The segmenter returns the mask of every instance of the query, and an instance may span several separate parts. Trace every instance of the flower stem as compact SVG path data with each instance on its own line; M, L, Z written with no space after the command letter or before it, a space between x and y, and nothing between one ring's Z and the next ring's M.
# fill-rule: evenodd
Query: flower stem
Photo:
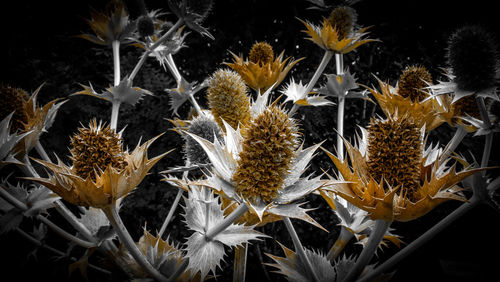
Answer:
M333 56L334 53L330 51L325 51L325 53L320 63L313 76L309 82L305 91L306 94L312 91L313 88L316 83L326 67Z
M340 235L339 236L330 250L327 255L327 259L331 261L332 260L336 259L341 252L354 235L353 233L343 226L342 226Z
M481 167L487 167L490 157L492 147L493 135L493 131L491 131L486 135L485 139L485 143L483 151L483 153L481 161ZM476 100L480 114L484 124L487 129L491 128L491 122L488 115L484 101L485 100L481 97L476 97ZM486 173L486 171L483 171L482 173L483 177Z
M117 86L120 82L120 41L118 40L114 40L112 43L113 58L114 74L114 86Z
M110 124L110 128L116 131L118 119L118 117L120 106L121 103L118 101L113 101L112 105L111 120Z
M178 84L179 84L182 78L182 77L177 67L173 58L172 54L168 54L166 57L166 62L168 67L170 71L174 77L177 83Z
M162 237L166 229L166 228L171 220L176 209L178 205L180 200L183 193L183 189L179 189L173 203L172 204L166 218L163 223L159 232L159 237Z
M300 258L304 263L307 269L307 270L315 282L319 282L317 275L313 269L311 262L305 253L304 249L296 232L292 224L290 219L287 217L283 217L283 220L288 231L292 239L295 249L298 254Z
M426 243L460 217L474 207L480 202L479 198L473 196L469 201L463 204L419 237L383 263L370 272L363 276L358 282L364 282L373 281L375 277L385 272L389 271L400 261L406 257Z
M211 228L206 232L205 237L206 240L209 241L213 240L214 237L224 230L233 223L240 218L243 214L249 210L248 206L244 203L241 203L233 212L226 217L217 225Z
M347 275L343 281L344 282L348 282L355 281L362 273L365 267L370 261L378 247L383 238L385 234L392 222L383 219L375 220L375 225L373 230L370 235L367 243L357 260L354 266Z
M343 138L344 124L344 120L345 98L345 93L341 93L338 98L337 123L337 154L339 159L342 160L344 159ZM343 54L337 53L335 54L336 64L336 71L337 75L342 75L344 72L344 65Z
M62 237L68 240L73 242L82 247L89 249L97 246L98 245L94 242L89 242L81 239L67 232L55 224L47 218L39 214L36 218L45 224L55 232Z
M136 261L151 277L158 281L167 281L166 277L163 276L159 271L154 268L139 249L126 229L117 211L114 202L108 207L102 209L108 218L111 224L117 233L120 240L130 253Z
M35 146L35 148L38 153L42 159L46 161L51 162L50 158L41 144L40 141L38 141Z
M7 192L6 188L2 185L0 185L0 197L1 195L4 199L15 207L22 210L26 210L28 209L26 205L22 202L20 201L8 192Z
M245 281L246 271L247 253L248 249L248 244L244 242L242 246L240 246L236 247L234 251L234 257L233 278L233 282L243 282Z
M129 81L133 81L133 80L144 63L150 53L155 49L164 41L176 30L180 27L183 22L183 20L182 19L178 19L178 21L161 37L153 44L148 48L142 56L139 61L134 68L129 77Z
M457 127L454 135L445 148L443 153L441 157L440 158L440 162L444 161L446 159L451 155L467 134L467 132L463 126L458 125Z

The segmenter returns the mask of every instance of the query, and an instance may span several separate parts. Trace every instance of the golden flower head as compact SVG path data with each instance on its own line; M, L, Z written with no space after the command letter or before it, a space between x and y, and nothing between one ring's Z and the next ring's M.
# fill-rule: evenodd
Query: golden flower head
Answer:
M445 122L442 114L444 110L440 102L435 96L420 100L424 94L421 89L421 81L416 74L422 70L410 69L410 68L401 75L402 82L400 81L397 87L393 87L377 78L380 87L380 91L374 88L367 88L375 98L381 108L387 116L392 116L400 114L404 114L411 118L416 124L420 128L425 125L425 130L430 131L436 128Z
M118 204L120 200L137 187L155 163L169 152L151 159L147 158L147 149L159 136L137 146L131 154L122 149L121 133L117 134L108 127L94 121L90 121L89 128L81 128L77 134L71 138L72 147L70 151L72 155L73 165L68 167L59 158L57 164L35 159L39 163L51 171L48 178L32 177L27 179L37 182L47 187L70 203L81 206L103 208L113 204Z
M442 150L438 146L425 148L424 141L424 130L417 127L413 121L406 116L389 116L386 120L374 119L367 130L362 129L362 137L358 137L358 146L353 146L349 142L345 142L352 168L346 158L341 160L331 153L325 150L339 171L343 180L350 182L341 184L333 185L334 192L359 208L368 212L373 220L378 219L402 221L409 221L425 215L438 205L448 200L466 200L461 196L457 194L460 190L456 184L469 176L483 169L472 169L464 159L457 159L465 167L461 172L456 172L456 163L450 167L446 166L450 159L441 159Z
M423 91L428 85L432 84L432 76L425 67L421 66L411 66L404 70L400 77L397 89L397 93L401 96L405 98L410 98L412 102L420 102L429 96Z
M307 28L303 31L310 37L307 38L325 50L343 54L349 53L363 44L378 40L364 38L368 33L367 31L369 27L359 29L355 29L357 17L355 10L349 7L342 6L334 9L328 18L324 18L323 21L322 26L317 26L305 21L300 20Z
M277 196L277 192L282 188L284 181L284 177L291 167L291 162L298 144L297 138L298 132L293 120L279 107L274 106L260 113L250 124L242 128L241 132L243 139L242 150L239 155L238 165L232 179L236 186L236 192L241 195L246 199L254 201L257 197L268 203Z
M35 90L31 96L26 93L23 89L11 87L6 85L0 85L0 104L2 111L0 114L0 119L5 119L8 115L13 113L11 120L10 133L26 134L18 143L14 149L17 158L21 159L35 146L38 141L41 134L49 129L53 123L58 109L64 102L56 103L62 99L55 99L40 108L37 104L36 99L41 87Z
M284 55L284 50L275 58L272 46L265 42L256 42L251 49L248 60L244 60L242 56L238 56L231 52L233 59L233 63L224 63L240 74L243 79L248 86L257 91L265 91L270 87L279 85L294 65L304 58L290 61L290 57L283 59Z
M237 128L239 123L246 123L250 118L250 102L247 93L247 88L240 75L232 70L226 69L219 69L211 76L207 92L207 96L209 107L216 121L222 129L224 126L222 119L234 128Z

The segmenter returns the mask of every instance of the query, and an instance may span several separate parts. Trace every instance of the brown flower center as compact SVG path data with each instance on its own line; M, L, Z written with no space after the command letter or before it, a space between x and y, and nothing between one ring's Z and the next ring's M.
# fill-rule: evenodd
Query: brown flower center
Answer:
M71 147L70 151L73 164L73 169L75 174L85 179L89 177L95 181L96 179L94 171L99 172L99 169L103 171L109 166L120 170L126 167L126 163L124 156L124 152L122 146L122 141L119 135L112 129L108 126L104 127L98 126L95 119L90 124L89 128L79 128L77 133L71 137Z
M271 45L265 42L258 42L253 45L249 54L249 60L254 63L264 65L272 62L274 58L274 54L273 49Z
M471 95L464 97L459 100L453 104L454 110L454 115L453 120L456 124L457 118L458 117L467 117L468 115L478 119L482 118L481 117L477 104L476 99L474 95Z
M398 94L405 98L410 98L414 102L420 102L427 97L426 93L422 89L428 86L428 83L432 83L432 77L425 67L419 66L412 66L403 71L400 77L398 85Z
M368 145L367 149L368 153L368 171L373 178L377 181L385 180L392 188L400 186L409 198L420 187L420 164L422 156L422 140L420 131L412 120L407 118L388 118L387 120L373 119L368 127Z
M23 132L25 131L25 126L28 122L28 115L26 111L26 104L30 98L28 94L23 89L10 87L11 86L0 85L0 120L2 120L14 111L11 121L10 133L15 133L16 131Z
M357 19L357 15L356 11L352 8L345 6L339 6L332 10L327 20L335 29L338 35L338 39L341 40L346 38L352 33Z

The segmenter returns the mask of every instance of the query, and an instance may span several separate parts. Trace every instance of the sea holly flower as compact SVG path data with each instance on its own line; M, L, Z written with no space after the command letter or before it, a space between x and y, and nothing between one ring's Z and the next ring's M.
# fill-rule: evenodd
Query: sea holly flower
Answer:
M292 77L289 84L284 87L280 92L286 96L285 102L291 101L295 104L302 106L320 106L333 105L334 103L326 99L325 100L326 96L318 95L314 92L306 93L307 85L303 85L301 81L297 84Z
M402 221L409 221L425 215L438 205L446 201L453 200L466 201L464 197L459 194L460 189L456 183L485 168L472 169L464 159L456 158L465 168L457 173L456 163L448 167L449 158L441 160L442 151L438 146L426 148L424 141L425 129L418 127L414 121L406 116L390 116L383 120L378 118L372 119L368 129L362 129L362 137L357 137L358 145L353 147L349 142L345 142L352 168L348 164L347 157L343 160L338 159L335 155L325 150L339 171L341 178L349 183L333 185L334 192L359 208L368 212L372 220L380 219Z
M102 99L115 104L128 103L126 104L134 105L143 98L144 95L153 95L153 93L147 90L137 87L132 87L132 82L128 78L124 78L118 85L107 88L105 92L99 93L95 91L91 84L88 86L80 84L83 88L83 90L77 92L72 95L87 95Z
M249 54L249 57L246 59L231 52L233 59L233 63L224 63L240 74L247 85L256 91L265 91L269 88L280 84L294 65L303 59L293 60L290 61L290 57L284 59L284 50L276 57L272 48L272 46L265 42L256 42L252 47Z
M349 53L358 47L369 42L378 41L375 39L367 39L363 38L369 33L367 31L369 27L358 29L356 29L356 23L357 15L354 9L346 6L340 6L332 10L332 11L328 18L324 18L321 26L317 26L311 23L299 19L304 25L308 29L304 31L309 37L308 39L327 51L343 54Z
M297 128L294 121L282 108L275 105L267 106L267 97L271 91L267 91L255 101L252 107L252 119L244 127L235 130L224 120L225 130L224 143L216 139L212 142L195 135L190 134L203 148L207 154L212 165L211 171L205 180L195 181L196 184L207 186L239 205L244 204L248 205L254 221L260 225L265 224L267 219L278 220L280 216L286 216L301 219L320 227L306 212L296 201L325 185L319 177L300 178L320 144L304 149L298 145ZM272 215L268 219L265 215Z
M3 120L12 113L10 129L10 133L19 136L24 136L16 144L12 152L17 159L22 159L36 144L39 140L41 134L49 129L52 125L55 119L58 110L65 102L59 98L51 101L42 107L39 107L37 103L37 96L42 86L36 89L30 97L23 89L2 85L0 88L0 104L2 111L0 118ZM1 126L7 126L8 122ZM4 143L9 146L11 143ZM13 138L10 142L17 138Z
M440 103L436 98L431 97L423 91L428 85L432 84L432 78L430 74L424 67L418 66L409 66L401 75L398 84L394 87L389 84L384 82L377 78L380 89L366 87L375 98L381 108L387 116L392 116L398 113L412 118L418 127L425 126L426 131L431 131L439 126L445 121L443 115L448 115L449 113Z
M186 253L185 257L189 260L188 268L191 273L191 277L199 272L202 282L210 270L215 275L216 266L220 267L220 263L225 254L224 246L233 247L241 246L251 240L255 240L267 236L257 231L253 230L253 226L232 223L226 228L212 238L208 239L206 235L209 230L221 223L224 219L224 212L218 197L214 197L213 192L207 188L200 188L196 186L189 189L185 210L185 219L187 226L195 232L187 239L186 246Z
M159 136L137 146L132 153L124 150L122 146L121 132L117 133L108 126L103 125L92 120L87 128L80 128L76 134L71 138L71 147L70 151L72 163L71 167L65 164L58 158L57 164L35 159L39 163L48 169L50 173L48 178L34 177L25 178L46 186L67 201L75 205L88 207L103 208L113 204L117 204L124 197L137 187L148 172L161 158L165 156L168 152L151 159L147 158L147 149Z
M91 19L85 19L92 30L93 30L94 34L82 34L77 37L79 37L100 45L111 46L113 41L117 41L123 44L131 42L130 37L135 29L135 24L129 20L129 16L122 1L111 1L106 7L105 11L101 11L91 10Z

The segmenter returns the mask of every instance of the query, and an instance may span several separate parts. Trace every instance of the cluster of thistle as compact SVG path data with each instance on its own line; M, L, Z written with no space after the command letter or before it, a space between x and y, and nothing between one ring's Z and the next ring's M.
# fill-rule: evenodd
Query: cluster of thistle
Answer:
M407 222L420 218L442 203L451 200L464 202L456 211L465 211L479 204L495 204L491 197L500 186L500 178L491 179L487 172L494 132L499 130L497 82L499 70L496 46L488 33L478 26L464 26L449 37L447 80L435 83L426 68L420 65L410 66L401 74L397 85L392 86L377 78L379 85L373 88L360 84L344 66L343 55L376 40L367 38L368 28L358 27L356 10L347 6L334 7L319 25L302 20L307 38L325 53L314 74L305 85L287 76L301 59L294 60L281 52L278 56L267 42L255 42L247 56L232 54L233 58L201 83L187 81L176 66L174 55L185 46L186 27L208 38L214 38L201 24L212 8L212 2L170 0L169 9L178 18L175 23L162 19L165 14L158 10L150 11L139 0L141 16L131 20L125 5L113 0L105 12L94 11L88 22L95 34L83 34L81 38L110 48L113 55L114 82L106 91L98 92L90 84L74 94L97 97L111 103L110 122L91 120L87 127L78 128L70 139L70 164L49 157L38 140L55 121L57 111L67 100L57 99L40 108L36 101L40 87L30 96L22 89L1 85L0 96L3 116L0 125L0 170L23 174L2 179L0 191L0 233L15 232L40 246L60 255L71 256L71 252L58 250L41 243L49 228L85 252L82 257L74 257L69 270L79 269L87 277L87 267L111 276L111 270L92 264L96 249L129 279L152 279L160 281L201 281L223 274L217 272L229 249L234 249L233 281L244 281L248 248L271 234L260 233L256 228L272 222L282 221L290 235L294 246L281 246L285 256L268 254L274 268L289 281L344 281L388 279L396 263L442 229L434 228L403 248L395 260L375 261L372 256L382 246L401 247L401 240L391 225L394 221ZM170 95L173 128L184 140L185 165L161 172L164 181L179 189L175 199L161 228L152 233L145 227L143 236L136 243L118 215L122 200L136 189L149 172L168 152L150 159L146 151L160 135L137 146L131 153L123 147L122 132L117 130L120 106L124 103L134 105L152 92L133 85L134 78L149 57L155 58L175 79L177 85L161 95ZM303 207L309 194L321 195L331 209L324 211L339 219L339 236L334 244L321 250L311 250L303 246L291 220L301 220L328 232ZM333 154L320 143L304 148L305 139L295 115L303 107L327 107L335 104L337 109L337 142ZM372 116L368 126L352 138L343 136L344 110L349 98L365 99L379 105L385 116ZM471 163L454 151L467 134L486 137L480 164ZM193 233L183 242L171 242L165 239L172 216L184 194L184 224ZM120 47L129 44L142 48L143 52L132 72L121 78ZM444 124L457 130L448 145L427 144L428 134ZM321 172L304 175L315 155L324 152L333 164ZM354 239L364 246L360 254L344 254L344 248ZM176 111L188 101L193 108L186 120L179 118ZM30 218L40 223L32 232L25 230L22 218ZM50 220L51 213L60 213L69 226L59 226ZM437 224L445 227L464 212L454 212ZM336 74L322 74L331 60L336 62ZM196 93L206 93L207 105L198 105ZM39 167L45 168L46 177L36 171ZM29 155L34 147L38 157Z

